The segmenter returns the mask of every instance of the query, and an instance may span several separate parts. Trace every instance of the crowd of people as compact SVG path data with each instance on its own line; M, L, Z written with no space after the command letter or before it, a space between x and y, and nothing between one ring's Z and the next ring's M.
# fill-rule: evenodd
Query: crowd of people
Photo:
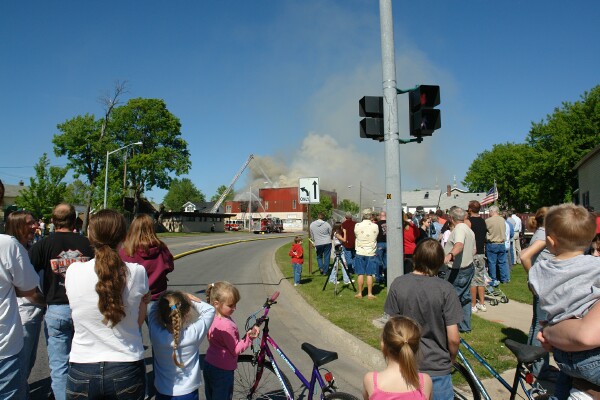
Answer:
M533 364L533 372L537 378L556 382L556 398L568 399L571 391L581 398L589 399L600 392L600 377L597 366L600 340L588 330L569 331L569 327L594 327L597 331L599 322L591 316L600 313L600 307L592 308L600 295L600 225L597 216L582 207L570 204L541 209L524 223L514 211L503 212L495 205L490 206L488 218L482 218L480 202L470 201L466 210L455 206L447 211L403 213L404 275L396 278L389 288L383 311L391 318L385 326L382 341L382 350L389 368L380 373L369 373L364 377L365 398L381 399L383 392L404 393L419 392L419 398L453 399L451 376L452 364L457 353L461 333L471 332L471 314L487 311L485 303L486 286L490 289L510 283L512 266L521 263L529 275L529 283L533 296L533 317L528 339L530 345L554 347L554 356L560 371L550 365L548 356ZM310 228L311 239L316 245L321 274L329 274L329 252L332 246L343 246L344 260L358 276L358 298L362 298L365 281L368 299L374 298L372 287L386 273L385 250L385 212L378 218L368 209L363 211L361 222L354 222L350 214L332 230L321 214ZM429 375L430 381L415 373L412 362L417 350L409 338L418 337L422 356L418 361L418 370ZM525 226L534 232L528 247L522 250L520 244Z
M28 377L36 361L38 342L43 322L45 332L51 383L50 397L58 400L95 398L140 400L155 395L157 400L177 399L190 400L199 399L199 389L204 380L207 400L230 399L233 389L233 373L237 364L237 355L244 351L258 334L258 328L252 328L241 340L231 316L240 297L236 288L228 282L217 282L209 285L205 302L190 294L167 290L167 275L174 270L174 260L167 246L156 236L153 219L146 215L135 216L128 230L124 215L112 210L101 210L90 218L87 237L75 232L76 211L70 204L58 204L52 212L54 233L36 241L39 224L28 211L13 212L7 217L6 234L0 235L0 399L29 399ZM148 324L149 338L152 343L154 382L147 381L141 326ZM204 369L200 368L199 344L206 338L209 342Z

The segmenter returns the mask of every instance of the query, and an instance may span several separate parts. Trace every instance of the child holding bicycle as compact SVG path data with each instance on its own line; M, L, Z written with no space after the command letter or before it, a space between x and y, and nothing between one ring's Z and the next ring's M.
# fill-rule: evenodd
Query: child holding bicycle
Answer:
M291 258L294 276L294 286L301 284L301 276L302 272L303 256L302 237L297 235L294 239L294 243L291 248L289 254Z
M421 338L419 324L407 317L390 317L383 329L381 340L381 349L387 363L386 369L381 372L368 372L363 379L363 396L365 400L410 399L420 400L431 399L432 389L432 381L428 374L419 373L417 362L417 355Z
M154 369L155 379L154 384L157 391L156 400L182 399L189 400L199 399L198 388L202 384L199 351L199 346L206 335L215 315L215 309L210 305L203 302L195 296L176 291L165 291L150 309L148 326L154 355Z
M564 204L551 207L545 217L546 245L554 257L537 261L529 271L529 285L539 297L540 307L547 316L546 323L552 326L562 321L574 318L582 318L600 298L600 259L590 255L584 255L584 251L589 247L595 235L596 225L594 216L583 207L572 204ZM596 366L600 360L600 347L584 351L564 351L558 348L554 348L554 357L562 372L572 377L583 379L596 385L600 385L600 375ZM562 386L557 383L557 391L561 393Z
M230 400L233 394L234 372L237 367L237 361L238 355L248 348L254 338L258 337L259 328L255 326L251 329L240 339L237 327L231 316L235 310L240 297L239 291L229 282L221 281L209 285L206 291L207 302L214 306L216 314L208 333L209 346L206 353L204 369L205 389L206 400Z

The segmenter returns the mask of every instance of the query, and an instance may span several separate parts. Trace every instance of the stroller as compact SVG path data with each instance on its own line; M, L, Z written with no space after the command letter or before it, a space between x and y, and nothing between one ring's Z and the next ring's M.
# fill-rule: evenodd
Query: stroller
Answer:
M509 301L508 297L505 294L498 286L493 286L492 283L493 282L488 273L487 269L485 269L484 274L484 279L486 284L485 289L485 296L489 298L489 304L496 307L499 303L508 303Z

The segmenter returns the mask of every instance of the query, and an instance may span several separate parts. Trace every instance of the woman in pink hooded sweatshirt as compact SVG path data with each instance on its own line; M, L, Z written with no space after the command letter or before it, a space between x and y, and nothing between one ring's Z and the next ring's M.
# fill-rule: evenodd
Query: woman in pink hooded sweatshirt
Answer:
M142 214L135 217L129 229L122 247L119 251L122 260L126 262L136 263L142 265L146 270L148 278L152 301L157 301L161 295L167 290L167 274L174 270L174 259L166 244L161 241L157 236L154 227L154 220L148 215Z

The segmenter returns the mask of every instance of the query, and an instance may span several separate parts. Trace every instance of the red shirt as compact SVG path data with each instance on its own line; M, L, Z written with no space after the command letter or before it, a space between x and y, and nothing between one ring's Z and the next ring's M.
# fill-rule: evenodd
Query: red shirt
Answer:
M418 227L411 222L410 221L408 227L403 230L404 254L407 255L412 255L416 247L416 240L420 235L420 231Z

